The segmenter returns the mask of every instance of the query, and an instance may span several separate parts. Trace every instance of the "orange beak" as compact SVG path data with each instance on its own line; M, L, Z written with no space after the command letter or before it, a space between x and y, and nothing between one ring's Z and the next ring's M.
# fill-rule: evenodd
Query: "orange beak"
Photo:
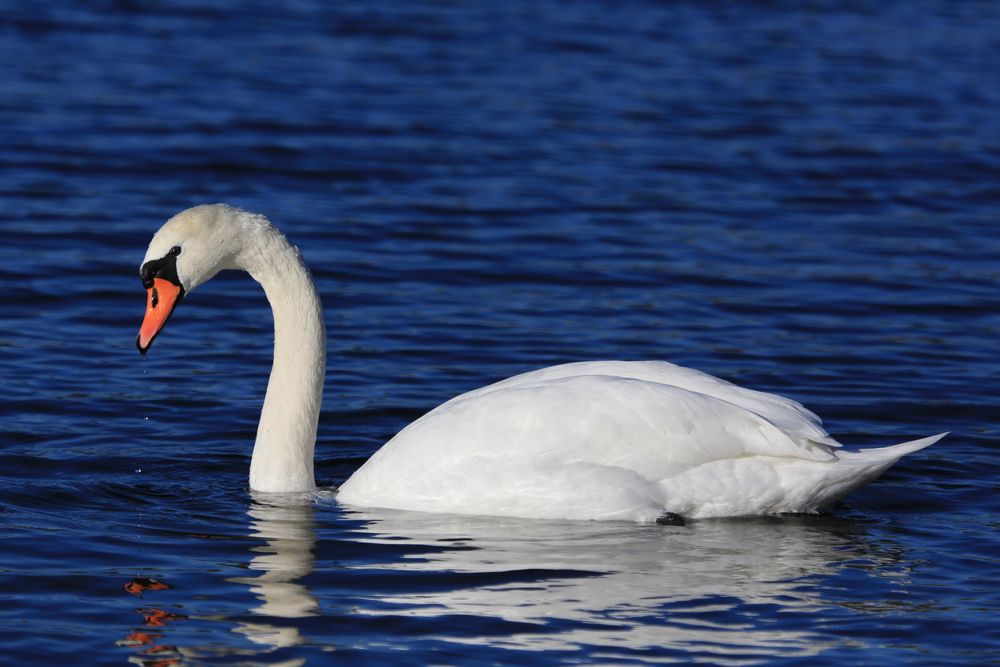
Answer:
M153 340L163 327L179 301L183 292L183 288L161 277L155 277L153 281L153 285L147 289L147 304L145 314L136 342L137 347L141 354L145 354Z

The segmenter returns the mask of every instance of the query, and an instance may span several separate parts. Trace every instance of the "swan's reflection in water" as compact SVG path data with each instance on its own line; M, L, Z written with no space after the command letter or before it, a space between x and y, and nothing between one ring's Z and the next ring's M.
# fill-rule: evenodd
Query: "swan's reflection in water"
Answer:
M360 613L441 617L459 615L494 618L520 623L522 630L507 636L477 636L441 628L450 641L539 650L608 647L608 657L656 648L656 654L724 662L745 662L748 657L807 656L851 642L821 628L811 612L838 604L828 598L829 578L845 567L856 568L881 579L894 569L895 555L870 543L863 528L844 520L818 517L695 522L682 527L580 522L554 522L462 517L370 510L347 512L348 517L367 521L364 539L376 552L381 544L399 548L401 542L436 548L364 568L464 574L455 589L382 594L357 607Z
M233 629L256 644L276 649L291 647L303 643L304 639L294 623L278 623L276 619L298 619L318 614L318 604L308 588L297 581L313 572L316 537L313 499L310 494L253 494L253 501L247 512L251 518L249 536L262 540L262 544L251 548L252 555L246 568L256 575L230 578L226 581L247 585L260 604L250 609L250 613L270 621L240 623Z
M305 664L306 659L282 650L300 646L307 641L300 629L301 620L317 614L319 605L312 592L299 581L313 571L316 540L314 498L312 494L254 494L248 510L251 545L248 559L240 568L250 574L226 578L226 593L234 583L251 594L258 604L230 614L226 604L220 607L189 599L177 609L193 608L193 613L172 613L153 607L136 609L143 617L143 625L115 643L133 650L127 661L146 667L163 667L167 665L194 664L224 656L249 660L246 664L262 664L292 667ZM246 642L215 641L208 644L184 642L184 630L199 623L201 634L213 632L220 626L245 638ZM155 591L183 592L170 584L146 577L137 577L126 583L125 588L130 594L140 596ZM175 621L183 621L180 629L172 627ZM219 539L229 539L232 535L218 534ZM223 594L218 599L227 599L229 595Z
M599 662L626 660L746 664L781 657L801 658L852 645L853 640L833 630L849 606L886 596L887 590L906 588L905 559L870 536L868 527L844 519L812 518L696 521L686 526L658 526L623 523L537 521L354 509L338 505L327 493L310 496L255 496L249 509L251 545L243 572L225 581L251 593L251 603L233 614L220 608L183 617L185 624L220 628L245 638L236 646L223 641L184 649L173 646L145 648L133 660L142 664L162 664L164 650L183 660L225 655L263 664L297 665L335 653L386 657L420 642L446 643L461 653L483 651L490 661L504 661L498 650L550 650ZM843 587L872 588L867 598Z

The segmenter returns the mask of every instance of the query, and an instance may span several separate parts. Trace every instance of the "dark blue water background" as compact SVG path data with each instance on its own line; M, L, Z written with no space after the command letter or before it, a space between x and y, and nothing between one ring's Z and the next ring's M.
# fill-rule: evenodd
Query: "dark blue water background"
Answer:
M993 2L681 3L614 2L246 3L126 1L3 3L0 26L0 648L5 664L605 664L662 662L969 665L1000 659L996 457L1000 408L1000 6ZM245 275L224 275L187 298L145 360L133 346L145 299L136 272L150 236L167 217L190 204L225 201L269 215L301 247L316 276L327 311L330 362L317 451L320 483L338 485L399 428L455 393L525 370L571 360L664 358L805 402L848 445L885 445L950 429L951 437L907 459L823 517L696 522L684 527L523 521L345 510L327 493L297 501L253 498L246 489L248 458L270 363L270 312L259 288Z

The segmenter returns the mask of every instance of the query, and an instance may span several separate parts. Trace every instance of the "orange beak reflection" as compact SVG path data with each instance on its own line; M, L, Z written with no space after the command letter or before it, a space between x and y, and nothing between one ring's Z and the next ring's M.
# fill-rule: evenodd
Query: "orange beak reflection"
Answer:
M153 279L153 285L147 291L147 304L144 318L140 328L136 343L138 350L144 355L154 339L163 327L182 296L183 288L165 279L157 277Z

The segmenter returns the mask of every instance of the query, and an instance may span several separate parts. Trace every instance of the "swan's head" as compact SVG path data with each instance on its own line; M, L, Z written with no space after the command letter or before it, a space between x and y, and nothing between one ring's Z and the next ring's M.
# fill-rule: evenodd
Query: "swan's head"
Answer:
M151 240L140 269L140 277L147 292L147 308L136 342L139 352L145 353L184 295L213 277L222 269L238 268L237 259L243 248L246 214L240 210L224 204L197 206L178 213L164 224Z

